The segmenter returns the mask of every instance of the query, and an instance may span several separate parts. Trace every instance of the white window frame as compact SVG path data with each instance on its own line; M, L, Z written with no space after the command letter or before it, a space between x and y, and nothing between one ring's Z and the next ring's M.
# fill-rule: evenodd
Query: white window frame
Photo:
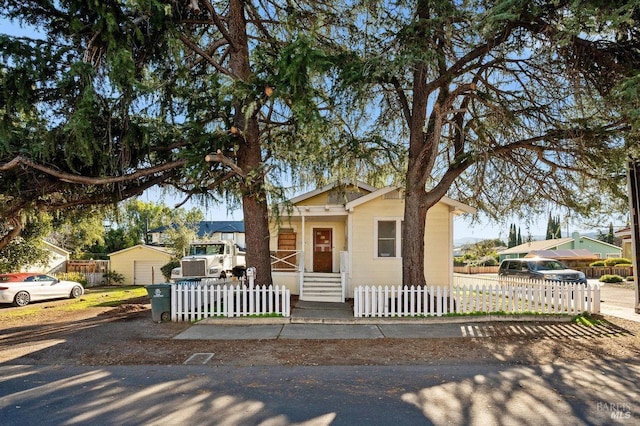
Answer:
M375 217L373 226L374 230L373 255L374 259L402 259L402 229L403 217ZM395 243L395 251L396 255L392 257L382 256L378 255L379 251L378 249L379 237L378 239L379 222L395 222L395 236L396 234Z
M221 240L231 240L235 241L235 236L234 232L221 232Z

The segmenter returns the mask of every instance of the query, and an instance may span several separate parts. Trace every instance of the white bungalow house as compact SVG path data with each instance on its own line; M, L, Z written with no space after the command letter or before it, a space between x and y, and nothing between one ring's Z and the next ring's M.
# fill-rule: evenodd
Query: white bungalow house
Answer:
M48 253L48 259L43 263L39 263L23 267L21 271L24 272L43 272L50 274L61 272L65 272L66 268L66 264L70 257L71 252L48 242L42 239L44 248Z
M354 287L361 285L398 285L402 283L402 264L401 239L405 203L402 189L392 186L379 189L361 182L343 184L332 184L298 196L279 206L279 214L271 218L270 246L272 255L272 273L274 284L284 285L302 300L313 301L341 301L353 297ZM446 197L429 210L426 221L425 244L425 274L428 285L447 286L453 282L453 219L455 215L475 212L473 208Z

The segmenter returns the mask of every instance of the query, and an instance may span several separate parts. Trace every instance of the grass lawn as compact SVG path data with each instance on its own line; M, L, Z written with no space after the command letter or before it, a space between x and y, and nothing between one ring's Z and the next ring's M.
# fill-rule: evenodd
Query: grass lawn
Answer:
M77 299L53 299L49 301L34 302L24 307L13 309L0 309L0 322L4 319L16 318L33 315L46 309L54 309L65 312L76 311L98 307L113 307L128 303L132 303L133 300L143 297L148 298L148 294L145 286L110 286L106 287L94 287L85 289L85 294ZM5 308L11 305L0 305ZM135 303L141 303L138 299ZM52 306L51 302L56 302Z

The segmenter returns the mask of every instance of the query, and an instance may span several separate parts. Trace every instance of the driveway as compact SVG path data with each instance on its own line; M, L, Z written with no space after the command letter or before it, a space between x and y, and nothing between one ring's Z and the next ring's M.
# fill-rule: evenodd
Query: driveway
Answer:
M640 314L635 312L635 304L636 296L633 283L626 283L618 284L601 284L601 314L608 315L633 321L640 321ZM597 283L597 280L589 280L590 283Z

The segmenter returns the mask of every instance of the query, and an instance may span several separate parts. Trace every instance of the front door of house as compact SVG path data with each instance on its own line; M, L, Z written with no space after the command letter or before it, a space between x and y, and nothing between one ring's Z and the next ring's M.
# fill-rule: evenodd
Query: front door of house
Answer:
M333 255L332 248L332 228L314 228L313 234L314 234L313 240L314 244L313 257L313 272L332 272Z

